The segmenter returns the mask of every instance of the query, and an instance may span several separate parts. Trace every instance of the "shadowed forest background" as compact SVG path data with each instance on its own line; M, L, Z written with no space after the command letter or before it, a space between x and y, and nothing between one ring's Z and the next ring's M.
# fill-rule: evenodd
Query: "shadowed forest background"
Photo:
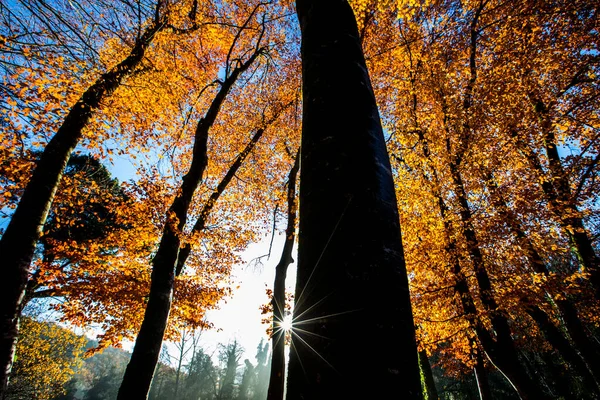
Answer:
M5 399L137 399L261 399L283 399L287 351L291 356L287 397L297 399L323 387L322 398L340 382L356 383L357 393L387 393L386 385L407 388L398 398L453 399L600 399L600 276L599 269L600 203L600 52L598 3L585 0L297 0L246 1L236 0L0 0L0 384ZM244 349L236 341L205 347L201 337L216 326L206 315L237 291L231 270L244 264L243 252L260 241L271 243L249 267L277 264L274 284L262 293L265 339L256 349ZM297 290L285 292L286 270L297 259L299 263ZM272 246L271 236L283 235L283 249ZM391 356L401 367L383 365ZM392 377L374 381L382 370ZM120 347L135 341L131 353Z

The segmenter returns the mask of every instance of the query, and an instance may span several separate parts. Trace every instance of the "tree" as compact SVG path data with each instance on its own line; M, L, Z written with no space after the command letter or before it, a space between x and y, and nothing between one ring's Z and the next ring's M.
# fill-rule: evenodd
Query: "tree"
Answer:
M205 399L211 399L215 398L217 391L217 370L212 361L211 355L206 353L204 349L201 348L196 351L191 360L187 369L187 377L185 381L185 389L183 399L189 400L200 398Z
M417 399L421 397L418 363L408 284L403 255L394 185L377 108L360 43L360 37L352 10L345 0L312 1L300 0L296 3L302 34L303 92L303 121L299 210L300 216L297 282L293 323L297 328L293 329L288 381L288 398L383 398L391 395Z
M22 321L22 334L18 344L12 380L6 394L6 399L16 400L21 399L37 399L41 400L50 399L64 392L64 385L70 380L81 365L86 339L72 332L53 323L38 321L30 317L24 317Z
M275 268L275 278L271 303L272 314L272 350L271 365L268 395L269 400L283 399L285 386L286 369L285 366L285 348L288 331L283 326L286 315L286 306L285 283L287 273L287 269L293 261L292 254L295 238L297 209L296 202L296 183L299 166L299 152L295 159L294 164L288 175L287 210L287 226L285 232L285 240L280 261Z
M235 340L227 345L223 345L219 353L219 360L225 365L219 378L219 391L217 397L218 400L234 400L234 386L240 359L244 350Z
M0 383L2 392L6 387L11 368L19 327L18 323L28 279L28 270L34 255L35 247L41 235L43 226L62 174L72 152L82 136L83 131L93 114L93 110L120 85L124 78L133 73L143 60L146 50L154 37L166 24L161 1L156 4L154 16L142 34L138 35L130 52L119 64L101 74L93 84L89 86L73 106L56 132L45 148L11 218L10 222L0 241L0 255L6 275L0 288L2 295L0 313L0 330L2 334L0 344Z
M188 171L181 179L180 189L167 212L166 220L157 252L152 261L153 266L149 296L142 324L137 337L131 360L126 371L119 393L118 399L129 399L137 397L146 397L151 383L169 317L176 273L178 269L177 265L181 244L180 233L185 227L192 198L201 181L208 163L208 148L209 133L227 96L241 74L247 71L266 50L261 44L264 32L264 19L254 46L250 46L250 55L244 60L230 60L231 53L236 50L237 40L244 32L262 4L258 4L239 29L231 45L225 65L225 77L220 83L220 87L208 109L204 117L199 120L195 131L192 158ZM249 50L246 46L242 54Z
M567 241L541 192L547 165L544 147L539 139L537 119L530 116L531 104L518 88L533 75L549 83L544 87L559 94L572 77L571 72L591 66L589 57L579 50L590 33L586 16L589 11L589 3L563 4L560 11L542 2L512 3L488 2L480 16L480 28L473 32L471 23L481 2L432 4L401 27L398 43L405 51L390 52L390 57L398 70L383 76L396 76L395 85L387 85L388 92L399 93L404 100L390 110L390 126L394 127L390 142L395 158L403 225L409 269L414 275L413 283L416 317L427 328L421 329L422 341L435 348L445 341L453 346L442 359L448 371L458 358L467 365L472 346L473 321L480 319L489 327L498 314L507 319L512 332L503 341L513 340L518 352L517 362L528 372L532 368L522 352L542 352L543 345L562 348L563 358L580 364L551 332L558 326L565 333L556 305L566 299L578 301L582 317L590 299L585 277L579 274ZM593 124L594 118L589 114L590 82L582 82L569 94L578 99L564 108L577 107L583 119ZM577 146L572 146L573 177L578 177L577 164L592 165L593 156L579 158ZM547 324L541 313L534 322L526 310L532 306L543 310L555 324ZM569 133L561 133L563 138L585 136L586 128L571 126ZM585 370L572 368L571 376L575 387ZM527 153L540 156L538 168L525 161ZM528 37L515 48L511 35ZM489 181L490 175L503 184L495 191ZM474 238L479 244L480 257L472 253ZM463 307L466 294L473 300L471 308ZM523 58L517 55L531 47L536 49ZM462 276L449 277L447 271L462 271ZM525 66L529 69L525 75L513 76ZM464 237L465 227L470 227L471 240ZM483 286L489 297L485 299L478 294ZM530 396L540 397L540 390L529 390ZM431 25L424 22L438 19L441 24ZM473 90L468 99L464 96L470 85ZM515 151L515 141L531 147L521 146ZM483 272L487 274L491 284L486 284ZM597 212L591 207L586 210L592 215ZM564 286L565 280L578 283ZM588 327L593 330L594 323L588 320ZM534 53L538 62L530 63ZM505 200L498 203L498 193ZM569 29L566 37L561 29ZM476 52L471 50L474 39ZM550 268L545 274L544 263ZM456 151L466 146L466 152Z

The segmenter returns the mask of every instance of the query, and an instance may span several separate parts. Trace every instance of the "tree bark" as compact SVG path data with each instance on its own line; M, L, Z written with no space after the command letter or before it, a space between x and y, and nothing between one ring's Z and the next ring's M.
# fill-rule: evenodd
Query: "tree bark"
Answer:
M285 282L289 265L294 262L292 255L293 247L295 239L296 221L296 184L297 176L300 165L300 155L298 152L293 166L288 175L288 183L287 202L288 206L287 217L287 225L285 233L286 236L281 258L275 269L275 276L272 301L273 315L273 329L271 365L270 378L269 382L267 400L282 400L284 395L285 383L285 342L287 332L281 328L281 323L285 317L285 305L286 301L285 290Z
M391 398L420 399L421 395L415 336L394 185L378 112L363 54L353 12L346 0L298 0L296 4L302 33L303 99L303 125L301 159L299 254L292 343L289 366L287 399L374 398Z
M418 352L419 367L420 367L423 396L423 400L438 400L438 395L434 379L432 370L427 354L426 350L422 350Z
M186 223L188 210L194 193L199 185L208 162L207 145L210 129L216 120L221 107L227 95L241 73L247 70L260 54L258 49L248 60L233 70L222 83L220 88L204 117L198 123L194 139L192 162L187 173L183 178L177 195L168 211L160 244L153 261L150 291L142 325L138 334L131 358L126 370L118 395L118 400L146 399L159 356L171 306L177 262L181 243L180 235Z
M46 146L25 189L17 207L0 241L0 259L2 263L3 277L0 284L0 396L5 391L12 366L19 326L18 322L22 308L28 279L29 267L33 258L35 247L41 235L43 227L59 183L70 156L80 139L84 128L101 102L118 88L124 78L132 73L144 58L145 52L154 37L164 26L164 21L159 16L160 1L157 7L157 17L137 40L129 55L115 67L101 75L84 93L68 113L59 129Z

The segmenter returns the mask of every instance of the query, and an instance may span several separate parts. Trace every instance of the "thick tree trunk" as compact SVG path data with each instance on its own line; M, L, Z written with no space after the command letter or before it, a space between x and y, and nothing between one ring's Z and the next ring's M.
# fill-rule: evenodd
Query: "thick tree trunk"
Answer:
M88 88L66 116L64 122L47 145L39 160L5 232L0 240L0 259L2 263L3 277L0 283L0 396L6 388L12 364L18 333L18 324L28 279L29 267L33 258L35 247L41 235L44 224L59 183L70 156L82 135L82 131L88 123L94 112L105 98L114 92L124 78L133 72L143 59L146 50L156 33L164 27L163 22L155 20L136 42L128 57L111 70L101 75L95 83Z
M181 244L180 233L186 224L188 211L193 195L199 184L208 163L207 146L209 132L217 117L225 98L241 73L248 69L259 54L258 50L244 63L235 69L223 82L205 116L198 124L195 132L192 162L187 174L183 177L179 192L168 211L161 241L153 262L150 291L143 321L137 337L133 352L118 393L118 400L146 399L161 349L171 307L177 261Z
M393 179L376 104L360 43L354 15L346 0L298 0L296 4L302 33L303 93L303 124L301 161L299 253L292 342L289 366L287 399L371 398L421 399L416 344Z
M272 355L270 376L267 399L270 400L282 400L284 395L285 381L285 340L287 332L282 329L281 324L285 317L285 305L286 301L285 290L285 282L289 265L293 263L292 252L295 239L296 211L296 179L300 164L300 154L297 154L294 164L288 176L288 185L287 202L288 203L286 237L281 258L275 269L275 279L274 283L272 304L273 310L273 322Z

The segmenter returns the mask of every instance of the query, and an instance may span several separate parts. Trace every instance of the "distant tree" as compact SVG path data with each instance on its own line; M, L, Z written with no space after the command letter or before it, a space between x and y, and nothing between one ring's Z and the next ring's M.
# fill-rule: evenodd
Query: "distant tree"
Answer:
M236 340L226 345L222 345L219 355L219 360L225 365L221 373L219 381L219 390L217 400L234 400L234 389L238 366L239 366L239 362L244 350Z
M218 372L212 361L212 357L201 348L194 353L187 369L187 376L184 383L184 388L182 396L183 400L194 400L200 398L209 400L216 398L217 386Z
M261 339L261 341L258 346L256 356L257 364L254 370L255 374L255 380L252 400L265 400L267 397L269 382L269 373L271 369L271 356L269 342Z
M99 400L113 400L116 396L120 382L127 362L130 355L122 350L109 347L85 360L84 365L75 377L79 387L84 393L84 400L96 399ZM90 347L96 344L91 342Z
M81 365L86 339L72 332L53 323L38 321L29 317L24 317L21 321L21 336L17 346L17 351L12 378L5 399L10 400L29 399L42 400L49 399L66 392L66 385Z
M248 400L253 398L253 389L255 385L256 378L256 374L254 365L247 359L244 362L245 366L241 382L239 386L237 400Z

